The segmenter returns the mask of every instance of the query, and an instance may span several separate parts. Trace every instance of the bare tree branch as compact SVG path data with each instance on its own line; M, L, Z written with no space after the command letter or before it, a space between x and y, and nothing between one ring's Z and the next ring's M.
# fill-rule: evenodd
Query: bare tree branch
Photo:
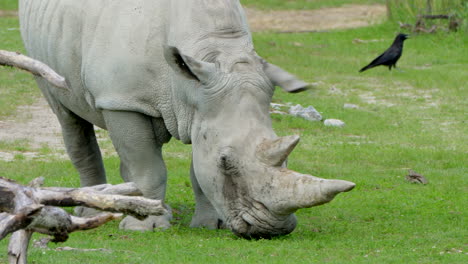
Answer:
M75 189L71 191L64 192L60 192L37 189L34 194L35 196L41 204L53 206L84 206L106 211L119 212L131 215L141 219L149 215L161 215L167 212L160 200L154 200L141 197L131 197L120 195L101 194L97 192Z
M20 230L12 234L9 244L8 249L8 253L9 263L12 264L27 264L27 252L29 244L29 242L33 232L28 230Z
M27 228L43 207L44 206L38 205L33 205L29 206L25 206L21 211L14 215L6 213L0 213L0 240L10 233L16 232L18 230Z
M64 77L63 77L58 74L47 65L39 61L26 56L16 52L12 52L3 50L0 50L0 65L10 66L25 70L35 75L43 77L46 80L57 87L69 90L69 88Z
M8 254L10 263L27 263L27 251L32 232L36 232L52 236L52 242L63 242L67 240L71 232L95 228L109 221L122 218L123 214L103 213L94 217L86 218L71 216L64 209L55 206L85 206L103 210L129 214L141 219L151 215L161 215L167 213L161 201L144 198L140 196L126 196L130 195L142 195L134 183L126 183L113 186L108 184L81 188L62 188L54 187L42 188L43 179L39 178L34 180L27 186L20 185L14 181L0 177L0 241L10 233L13 233L9 242Z

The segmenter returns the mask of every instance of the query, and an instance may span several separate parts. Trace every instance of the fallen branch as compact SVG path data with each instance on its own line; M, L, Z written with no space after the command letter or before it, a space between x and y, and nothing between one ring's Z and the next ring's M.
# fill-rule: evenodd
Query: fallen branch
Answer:
M115 219L121 219L122 214L102 213L93 217L86 218L71 216L64 210L62 208L46 206L42 210L39 216L35 218L31 224L25 229L35 232L51 236L53 237L52 242L65 242L68 238L70 233L77 231L93 229Z
M8 258L10 264L27 264L27 253L29 242L33 232L29 230L20 230L13 233L10 239L8 250Z
M438 15L422 15L421 17L425 19L448 19L452 16L448 15L445 15L442 14Z
M113 251L108 249L102 248L91 249L81 248L74 248L66 246L64 247L49 248L48 243L52 241L51 240L50 238L43 237L38 240L34 240L33 243L33 247L43 249L58 251L68 251L87 252L97 252L95 251L106 252L110 253Z
M0 50L0 65L10 66L25 70L37 76L41 76L46 80L57 87L69 90L69 88L64 77L63 77L58 74L52 69L47 65L39 61L26 56L21 54L17 52L13 52L2 50Z
M104 184L85 187L79 189L85 191L89 190L100 193L105 194L116 194L130 196L142 196L142 193L136 186L133 182L126 182L128 183L117 184L119 185ZM40 189L44 190L61 192L65 192L69 191L76 190L76 188L56 187L43 187ZM36 178L35 180L42 179L40 178Z
M39 205L33 205L31 206L27 206L22 209L16 214L0 213L0 241L10 233L16 232L18 230L27 228L43 207Z
M128 214L140 219L144 219L149 215L163 215L166 211L160 200L154 200L141 197L132 197L114 194L103 194L91 191L77 189L70 191L62 192L39 189L34 191L34 195L41 204L52 206L84 206L97 209L104 211L118 212Z
M58 247L54 250L57 251L69 251L86 252L95 252L97 251L102 252L113 252L110 250L102 248L94 249L84 249L68 247Z
M417 16L416 22L414 26L410 24L399 22L400 28L407 29L411 29L413 32L418 33L422 32L425 33L433 33L440 28L440 29L444 29L444 28L433 25L429 28L426 27L425 20L448 20L448 31L457 31L460 26L463 22L461 18L454 14L434 14L436 15L428 14L422 14Z
M161 215L167 213L161 201L127 195L142 195L133 183L126 183L112 186L108 184L81 188L59 188L55 187L41 188L44 179L36 179L27 186L21 185L11 180L0 177L0 240L10 233L13 233L9 245L8 254L10 263L27 263L26 256L30 238L33 232L49 235L53 237L52 242L63 242L67 240L70 233L77 231L95 228L109 221L122 218L122 214L104 213L88 218L84 218L72 216L58 206L84 206L102 210L129 214L141 219L151 215Z
M415 27L413 30L413 32L420 33L418 32L429 33L435 33L437 29L437 27L438 26L434 25L432 27L428 29L424 27Z

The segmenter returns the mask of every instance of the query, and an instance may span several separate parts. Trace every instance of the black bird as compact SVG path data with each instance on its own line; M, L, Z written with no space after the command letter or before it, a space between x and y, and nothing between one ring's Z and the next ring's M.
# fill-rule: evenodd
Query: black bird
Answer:
M401 33L396 36L396 37L394 41L390 47L382 54L379 56L366 66L362 68L359 72L362 72L366 70L380 65L384 65L389 67L390 71L392 67L396 68L396 64L399 58L401 57L403 48L403 43L408 37L408 35Z

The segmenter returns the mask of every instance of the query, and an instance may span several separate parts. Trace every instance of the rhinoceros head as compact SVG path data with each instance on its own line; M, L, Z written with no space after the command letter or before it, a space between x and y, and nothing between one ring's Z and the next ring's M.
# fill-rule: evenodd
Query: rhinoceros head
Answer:
M201 189L218 213L220 218L236 235L247 238L268 237L290 233L296 227L296 219L294 213L297 209L315 206L331 201L338 193L351 190L355 185L349 181L323 179L289 170L284 165L288 156L299 141L299 136L278 137L273 131L269 112L270 104L274 89L273 83L278 84L285 80L286 85L295 86L301 81L293 81L291 76L276 66L267 63L256 55L227 59L231 63L209 62L201 61L181 54L173 47L171 54L165 57L173 60L172 66L181 77L190 91L186 91L187 103L192 105L194 111L191 129L191 139L193 147L193 169Z

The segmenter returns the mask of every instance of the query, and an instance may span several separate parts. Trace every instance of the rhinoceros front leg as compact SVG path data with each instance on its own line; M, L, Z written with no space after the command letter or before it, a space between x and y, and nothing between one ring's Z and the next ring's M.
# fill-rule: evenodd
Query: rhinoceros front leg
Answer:
M72 163L79 173L81 186L92 186L106 183L106 177L101 154L96 138L93 124L90 123L67 110L63 109L64 110L59 110L57 115L61 124L64 141L66 149ZM79 206L74 209L75 215L84 216L92 216L97 214L101 211L95 209Z
M57 117L62 129L62 134L67 153L72 163L79 173L81 186L91 186L106 183L106 177L101 154L96 138L93 124L92 124L75 114L60 103L55 98L49 91L57 88L51 87L48 82L41 78L37 77L36 81L40 89L41 89L51 108Z
M67 110L59 110L60 113L57 115L61 124L63 137L67 152L73 164L79 173L81 186L91 186L106 183L105 169L104 168L101 153L96 138L93 124L90 123Z
M105 110L103 113L107 128L112 141L118 153L122 163L121 171L125 171L125 180L129 180L135 182L145 197L164 201L166 189L166 182L167 174L165 165L162 156L162 144L168 140L159 138L167 135L158 135L162 131L155 126L155 119L139 113L122 111L111 111ZM120 224L120 228L131 230L152 230L155 228L166 228L170 227L171 214L160 216L151 216L142 221L128 215Z
M72 163L79 173L81 186L91 186L106 183L106 177L101 154L96 138L93 124L92 124L75 114L60 103L55 98L49 91L57 90L55 87L51 87L50 83L42 78L36 77L36 81L56 116L61 126L65 147L68 155ZM96 215L99 211L94 209L82 207L75 207L75 213L81 216Z
M194 216L192 218L191 222L190 227L204 227L210 229L216 229L225 228L225 227L218 215L215 209L205 195L200 187L195 174L193 167L193 159L192 161L190 175L196 203Z

